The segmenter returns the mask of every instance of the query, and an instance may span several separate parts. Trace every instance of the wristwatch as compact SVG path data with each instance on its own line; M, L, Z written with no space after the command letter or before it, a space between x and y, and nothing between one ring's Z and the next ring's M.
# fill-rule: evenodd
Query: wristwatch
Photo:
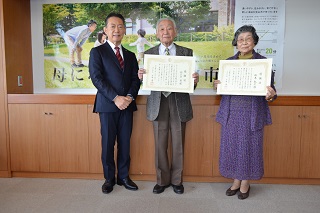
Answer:
M129 96L132 100L133 102L134 99L132 95L130 94L126 95Z

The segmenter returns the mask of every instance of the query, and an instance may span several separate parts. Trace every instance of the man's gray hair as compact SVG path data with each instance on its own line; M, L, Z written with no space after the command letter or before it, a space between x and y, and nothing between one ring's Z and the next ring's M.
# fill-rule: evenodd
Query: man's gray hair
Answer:
M164 17L166 18L162 18L157 21L156 27L156 31L158 31L158 27L160 22L166 20L168 20L172 22L174 26L175 30L176 28L176 23L175 22L172 18L168 17Z

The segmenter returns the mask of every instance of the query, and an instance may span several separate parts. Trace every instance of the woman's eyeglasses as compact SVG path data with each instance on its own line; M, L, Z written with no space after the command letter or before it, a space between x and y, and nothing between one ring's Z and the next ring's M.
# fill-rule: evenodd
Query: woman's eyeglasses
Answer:
M251 37L243 39L242 38L237 40L238 45L239 44L242 44L246 42L246 43L250 43L253 42L253 38Z

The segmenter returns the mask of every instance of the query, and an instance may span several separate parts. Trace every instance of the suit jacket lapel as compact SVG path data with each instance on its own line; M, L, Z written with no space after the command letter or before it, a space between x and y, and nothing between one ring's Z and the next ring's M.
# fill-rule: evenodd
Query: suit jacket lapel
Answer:
M124 71L126 66L128 60L129 54L128 55L128 50L122 46L123 55L124 65Z
M183 56L183 48L182 50L181 46L175 44L176 48L176 56Z
M154 49L151 49L153 50L149 53L156 55L159 55L159 46L161 45L157 45L157 47L156 45Z

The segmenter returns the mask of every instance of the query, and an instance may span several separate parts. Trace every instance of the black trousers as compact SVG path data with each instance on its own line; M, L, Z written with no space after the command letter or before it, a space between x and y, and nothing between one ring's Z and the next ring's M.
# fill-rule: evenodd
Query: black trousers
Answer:
M117 142L117 176L121 179L125 178L129 176L130 160L130 140L132 132L133 118L133 111L123 110L116 112L107 112L99 113L101 127L102 145L102 152L101 156L103 168L104 176L105 180L111 180L115 178L116 170L115 162L114 157L114 148L116 140Z

